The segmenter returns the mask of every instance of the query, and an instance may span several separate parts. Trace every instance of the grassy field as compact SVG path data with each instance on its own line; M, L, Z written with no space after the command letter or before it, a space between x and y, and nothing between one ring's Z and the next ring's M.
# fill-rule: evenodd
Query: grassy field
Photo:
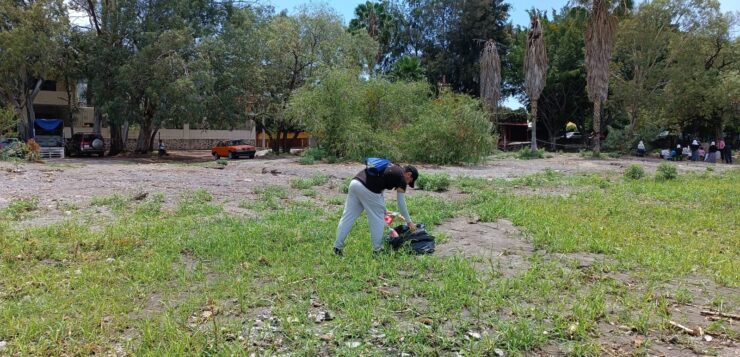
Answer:
M740 169L728 172L685 175L673 180L627 179L618 174L568 176L552 171L511 180L453 179L453 189L468 193L462 200L450 201L444 195L418 192L409 196L409 206L416 220L433 227L452 217L467 216L486 222L506 217L520 227L538 250L528 258L530 269L506 279L496 269L478 270L471 259L401 254L372 255L366 220L359 219L342 258L330 254L342 201L327 193L328 177L303 178L259 190L259 201L242 201L238 206L253 213L252 217L232 216L204 190L186 192L174 208L165 208L161 194L137 202L119 194L96 198L89 205L110 211L115 219L101 220L81 207L73 207L65 223L19 230L14 223L35 214L34 200L17 201L0 213L0 341L7 343L0 354L45 355L107 353L154 355L308 354L363 355L460 353L473 355L544 353L553 349L572 355L605 355L609 344L618 342L602 331L603 325L622 326L645 339L630 351L642 355L670 331L673 307L698 305L736 313L740 302ZM721 340L738 342L737 328L720 319L703 327ZM554 253L586 252L605 256L596 264L583 268L574 261L553 258ZM677 345L694 343L681 337ZM553 194L522 194L532 190ZM711 345L702 351L712 353Z

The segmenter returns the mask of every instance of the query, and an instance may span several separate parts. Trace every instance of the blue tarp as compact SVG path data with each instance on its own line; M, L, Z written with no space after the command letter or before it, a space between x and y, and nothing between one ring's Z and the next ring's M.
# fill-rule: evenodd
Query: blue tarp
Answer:
M63 125L63 121L60 119L36 119L34 123L37 126L42 129L46 131L53 131L57 129Z

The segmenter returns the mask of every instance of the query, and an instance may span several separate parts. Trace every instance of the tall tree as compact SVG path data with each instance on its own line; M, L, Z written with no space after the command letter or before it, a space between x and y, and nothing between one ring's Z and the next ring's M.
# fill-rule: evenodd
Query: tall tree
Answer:
M479 79L480 75L479 63L482 46L481 39L492 39L503 48L508 47L510 27L507 22L509 5L500 0L407 0L404 8L405 18L399 22L401 30L409 35L396 37L400 42L394 44L394 48L402 49L408 53L417 53L421 55L423 65L426 69L429 80L435 83L444 80L448 82L453 90L479 95L480 88Z
M636 10L620 24L614 55L614 74L613 95L614 101L624 108L629 118L628 130L625 143L631 143L634 132L640 127L639 118L646 116L640 113L646 109L656 118L660 112L660 104L664 89L668 82L667 71L671 64L670 53L670 43L674 37L678 35L679 27L678 21L686 14L686 5L682 1L666 0L656 0L640 4Z
M261 41L258 45L261 76L260 82L254 84L262 109L257 125L258 131L265 131L272 141L274 153L286 152L290 149L288 145L303 129L302 123L294 117L285 116L285 108L294 90L298 89L309 79L323 71L333 68L354 68L359 72L363 66L373 62L377 51L377 43L365 32L350 33L346 31L338 15L324 7L306 8L294 16L279 15L271 19L262 30L258 37ZM294 138L288 138L289 133L293 133Z
M538 125L542 123L547 131L551 149L555 149L556 137L564 132L567 122L574 122L583 130L586 125L585 119L590 106L586 90L586 74L584 64L584 33L588 18L588 12L583 7L565 7L559 11L553 10L550 17L546 15L541 18L543 34L547 39L545 44L548 57L548 66L546 84L538 101ZM522 103L531 107L530 100L525 90L524 58L529 28L516 27L512 33L513 40L503 69L504 77L504 94L514 96Z
M480 66L480 97L489 113L494 117L501 97L501 64L496 43L492 40L487 40L481 55Z
M392 34L394 31L396 20L389 10L389 4L387 1L377 2L367 1L363 4L358 5L355 9L355 18L350 20L348 30L353 33L360 30L366 30L370 37L374 39L378 44L378 52L375 61L372 65L378 69L384 69L384 65L387 61L387 54Z
M548 62L543 33L539 13L534 10L530 15L531 23L531 27L527 37L527 42L524 62L525 80L525 86L527 94L530 100L532 129L532 138L531 147L532 151L537 151L537 105L538 101L546 82L547 70Z
M0 23L0 100L13 109L19 121L18 133L24 140L32 137L35 118L33 104L44 80L49 78L57 67L54 66L59 55L63 34L68 26L68 21L63 2L59 0L18 1L0 0L0 13L3 14Z
M90 15L95 34L89 43L94 52L90 65L95 103L100 115L106 115L110 123L112 142L111 149L112 155L123 149L124 144L121 132L125 132L126 122L138 126L139 134L135 150L140 153L150 152L157 130L166 123L175 125L199 120L204 116L202 102L204 97L198 91L198 84L207 82L210 70L201 56L200 45L213 36L220 27L223 10L221 3L208 0L193 2L178 1L120 0L104 0L100 2L90 1L78 5L86 10Z
M88 104L94 107L94 132L100 133L105 119L110 132L110 139L108 155L114 156L126 150L129 123L122 114L126 108L125 101L120 100L122 95L116 77L118 69L125 64L131 56L132 52L126 44L130 42L126 37L135 32L135 25L138 18L135 4L135 0L70 0L70 8L85 13L89 21L89 26L75 26L74 30L78 32L80 41L76 44L80 52L86 54L82 58L80 70L88 85L87 98Z
M608 96L609 82L609 66L611 59L613 46L618 23L618 19L613 9L621 4L614 5L610 0L593 0L590 6L590 18L585 34L585 60L587 75L587 90L590 100L594 103L593 116L593 129L594 133L593 150L595 154L599 154L601 147L600 141L601 131L601 121L602 107Z
M736 86L740 70L740 38L730 36L738 27L740 19L737 14L722 14L717 0L705 0L697 2L689 2L684 9L685 13L678 24L681 31L680 35L673 38L670 45L670 56L671 64L667 72L668 83L665 89L665 97L670 99L662 108L665 113L665 125L679 130L685 128L692 134L708 137L719 137L726 125L735 128L740 127L740 118L733 104L733 95L737 101L738 90Z

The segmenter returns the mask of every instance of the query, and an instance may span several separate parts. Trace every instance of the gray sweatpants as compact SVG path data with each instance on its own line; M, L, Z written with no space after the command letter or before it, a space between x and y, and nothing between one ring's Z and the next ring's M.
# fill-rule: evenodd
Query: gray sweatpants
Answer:
M382 249L382 243L384 227L385 203L383 194L374 193L368 189L360 182L356 180L352 180L349 186L348 194L343 213L338 226L336 235L335 248L342 249L344 245L344 242L356 220L364 210L367 214L374 251Z

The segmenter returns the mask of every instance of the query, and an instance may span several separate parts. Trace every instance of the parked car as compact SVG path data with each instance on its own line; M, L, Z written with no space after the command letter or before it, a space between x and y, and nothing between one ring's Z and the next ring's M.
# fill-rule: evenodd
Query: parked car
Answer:
M4 138L0 140L0 149L9 149L14 147L19 144L20 144L20 140L16 138Z
M96 154L101 157L105 154L105 144L104 139L100 134L84 133L75 133L67 142L65 147L66 155L70 156L79 155L91 155Z
M213 158L217 160L222 157L227 157L230 159L236 159L240 157L247 157L251 159L255 157L256 150L255 146L247 144L245 140L231 140L227 141L222 141L218 143L211 150Z

